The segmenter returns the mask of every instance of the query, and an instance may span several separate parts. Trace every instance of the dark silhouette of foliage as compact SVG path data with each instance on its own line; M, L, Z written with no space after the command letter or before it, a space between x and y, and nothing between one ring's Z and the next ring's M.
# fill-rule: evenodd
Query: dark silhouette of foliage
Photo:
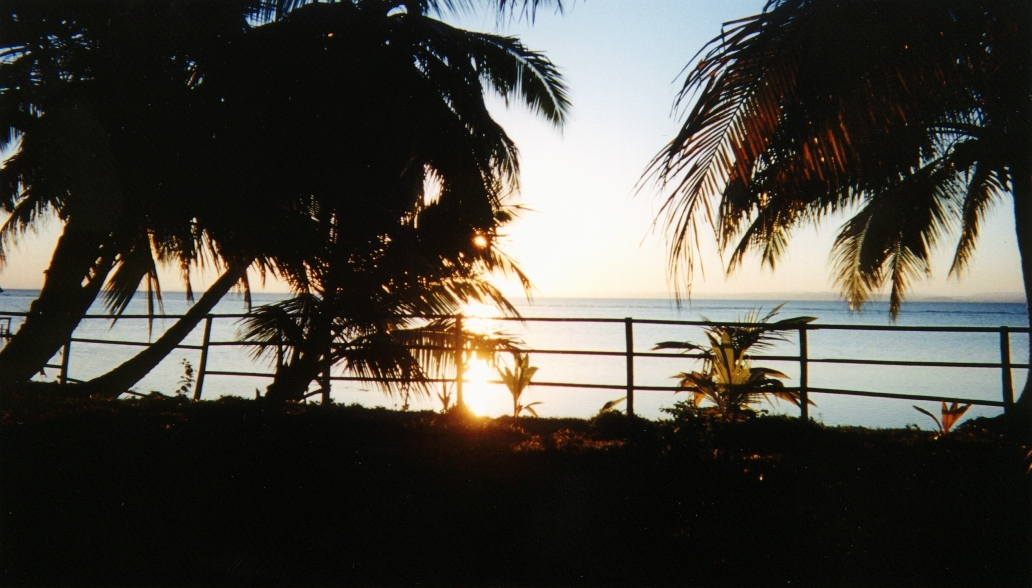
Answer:
M351 371L379 378L391 386L420 379L422 371L396 338L436 337L432 324L413 334L407 314L452 314L466 301L491 301L509 313L515 310L482 278L495 269L512 273L529 285L521 270L499 250L496 240L499 228L514 219L514 210L504 204L518 189L518 162L515 146L486 111L483 93L493 89L509 99L520 99L554 124L561 125L568 103L555 66L513 39L459 30L414 12L384 13L349 4L317 5L302 7L253 37L256 48L244 47L245 64L227 73L241 81L228 86L245 88L251 78L269 77L258 100L241 100L259 109L244 118L265 121L263 132L279 136L275 160L283 164L275 174L254 170L262 189L313 196L313 216L320 238L297 270L283 274L299 294L295 299L257 311L246 324L245 341L283 341L291 351L266 395L270 399L299 401L318 374L341 362ZM254 153L244 157L257 167L264 154Z
M4 382L28 379L62 345L106 281L110 309L121 313L143 279L160 306L156 263L179 263L189 295L192 268L212 265L225 271L185 318L151 347L86 389L125 389L155 365L235 283L247 288L247 267L276 272L304 290L308 270L324 249L322 227L332 218L334 247L371 255L370 245L419 212L424 226L417 236L430 264L452 262L469 250L470 231L492 239L503 196L517 187L515 148L482 107L483 84L510 98L522 100L557 125L567 105L565 91L552 64L509 37L461 33L422 14L427 10L458 9L451 3L347 2L304 6L300 3L75 3L17 4L1 25L16 33L4 37L2 120L15 153L2 173L4 205L12 214L3 231L8 243L47 214L57 213L66 225L40 297L15 339L0 354ZM422 184L430 177L441 179L444 187L436 202L423 202ZM493 266L517 269L492 247ZM104 156L84 171L89 152ZM498 10L514 9L507 1Z
M155 3L11 3L2 18L3 61L0 65L0 118L6 147L17 149L0 172L0 203L10 215L1 231L5 247L46 216L57 216L65 224L41 292L16 336L0 355L0 381L27 379L65 342L80 318L106 283L109 308L122 312L143 280L160 306L156 263L178 263L188 284L188 270L198 264L231 262L236 253L217 226L203 224L207 204L218 201L219 187L213 180L212 106L199 92L205 70L215 59L220 47L246 31L249 2ZM243 218L243 209L222 218L224 224ZM268 267L268 259L259 259L259 268Z
M25 402L7 401L0 417L2 577L6 584L193 585L475 585L590 586L919 585L1030 585L1032 537L1026 447L974 422L941 439L929 431L838 428L779 417L758 417L744 422L652 421L609 411L593 419L498 419L344 406L288 405L283 411L238 398L199 402L157 397L119 402L48 400L35 396Z

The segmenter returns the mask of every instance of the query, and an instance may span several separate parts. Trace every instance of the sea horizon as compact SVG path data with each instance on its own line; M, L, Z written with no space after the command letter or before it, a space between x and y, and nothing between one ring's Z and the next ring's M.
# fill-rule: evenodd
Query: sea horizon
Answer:
M673 294L648 294L609 296L569 295L533 295L529 297L520 294L507 297L513 304L531 306L538 300L627 300L668 301L674 304L689 305L695 301L724 301L791 302L795 301L846 302L840 295L830 292L795 291L779 293L762 293L754 292L719 294L705 293L679 297ZM958 296L915 295L907 297L903 304L922 303L1027 304L1025 295L1021 292L993 293ZM254 298L285 298L291 295L291 291L255 291L250 295ZM22 288L8 288L0 292L0 297L7 295L31 295L40 293L40 289ZM162 289L162 299L180 296L186 301L186 290L172 290ZM869 303L884 303L889 301L888 294L877 293L871 296ZM243 300L245 295L240 292L229 292L222 299ZM146 300L146 292L141 290L135 300ZM193 295L196 300L205 291L195 288ZM104 298L100 295L98 303Z

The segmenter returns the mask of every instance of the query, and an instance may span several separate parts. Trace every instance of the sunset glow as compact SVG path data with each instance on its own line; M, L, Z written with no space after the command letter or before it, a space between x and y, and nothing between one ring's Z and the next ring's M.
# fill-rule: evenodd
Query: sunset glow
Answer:
M469 302L461 312L463 319L463 328L471 333L480 334L488 334L499 329L499 322L492 319L501 315L500 311L492 305L479 302Z
M497 378L491 367L486 361L475 359L468 362L465 374L463 389L464 403L473 413L483 416L493 412L494 404L492 396L492 386L489 381Z

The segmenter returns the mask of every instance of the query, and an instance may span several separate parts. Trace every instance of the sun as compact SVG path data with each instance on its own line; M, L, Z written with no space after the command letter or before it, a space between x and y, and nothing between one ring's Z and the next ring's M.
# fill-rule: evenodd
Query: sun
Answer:
M463 393L465 405L475 414L483 416L492 411L493 406L490 380L495 379L494 374L487 362L479 359L473 359L468 362L464 375Z

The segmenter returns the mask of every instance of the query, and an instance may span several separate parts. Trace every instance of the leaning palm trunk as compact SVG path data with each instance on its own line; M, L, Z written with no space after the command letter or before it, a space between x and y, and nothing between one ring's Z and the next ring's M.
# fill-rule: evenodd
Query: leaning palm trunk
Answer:
M317 379L327 367L325 359L321 354L304 353L299 356L298 360L282 366L276 371L273 382L268 386L264 398L271 402L278 404L283 404L290 401L300 401L307 395L309 384Z
M118 174L107 131L86 106L70 103L56 108L40 119L41 131L38 137L27 139L23 149L48 162L46 171L68 192L69 203L64 207L65 225L45 275L44 285L15 336L0 353L0 386L25 382L38 373L69 339L82 317L95 300L117 259L104 245L121 214L122 198ZM9 219L2 231L5 239L16 229Z
M85 395L115 398L141 380L178 346L208 314L229 290L245 276L248 263L237 263L232 265L211 285L200 299L170 328L156 341L146 349L109 372L77 387L77 391Z
M0 352L0 386L25 382L44 369L45 365L68 341L81 319L95 300L106 278L113 266L113 260L109 255L97 253L101 248L95 235L84 231L78 231L70 221L57 245L39 296L32 304L24 322L9 343Z

